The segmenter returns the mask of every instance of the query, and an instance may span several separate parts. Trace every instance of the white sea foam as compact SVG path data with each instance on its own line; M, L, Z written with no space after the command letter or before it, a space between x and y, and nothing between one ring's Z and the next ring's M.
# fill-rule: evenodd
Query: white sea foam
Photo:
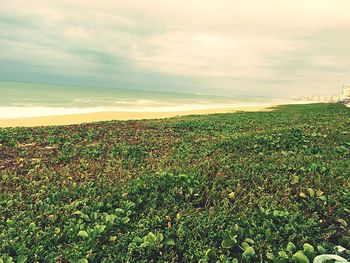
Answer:
M267 104L247 103L223 104L215 103L217 104L205 104L201 103L193 104L173 104L169 106L165 105L168 103L161 103L153 101L143 100L139 100L133 103L126 103L123 106L121 102L118 107L111 106L103 107L59 107L37 106L0 106L0 119L7 119L24 118L33 117L78 114L100 112L174 112L196 110L220 108L254 106L262 106Z
M98 112L105 111L105 109L101 107L93 108L69 108L57 107L35 106L31 107L25 106L27 107L9 106L0 106L0 119L6 119L25 118L29 117L52 116L57 115L78 114L85 113Z

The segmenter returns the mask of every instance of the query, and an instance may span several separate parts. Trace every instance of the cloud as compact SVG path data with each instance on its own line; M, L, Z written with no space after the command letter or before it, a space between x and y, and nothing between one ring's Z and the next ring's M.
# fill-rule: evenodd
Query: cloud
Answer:
M170 90L175 87L179 90L207 93L232 94L241 93L262 95L293 96L315 92L324 94L336 92L344 82L349 82L350 40L349 34L350 22L348 12L350 5L349 0L288 0L284 1L264 0L241 1L235 0L223 0L219 1L207 0L153 0L107 1L79 0L74 1L62 0L13 0L0 2L0 69L0 79L16 78L15 72L4 68L7 64L15 65L30 81L32 75L36 80L45 79L45 74L54 80L53 73L60 77L55 81L88 83L93 85L106 84L133 88Z

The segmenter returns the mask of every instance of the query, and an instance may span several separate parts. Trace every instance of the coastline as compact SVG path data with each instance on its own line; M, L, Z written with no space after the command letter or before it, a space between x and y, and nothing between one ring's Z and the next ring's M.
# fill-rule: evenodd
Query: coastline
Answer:
M265 105L263 106L243 106L220 108L216 108L196 110L183 111L161 112L100 112L88 113L74 114L60 115L35 117L8 119L0 119L0 128L15 127L30 127L45 126L68 125L103 121L120 120L129 120L152 119L157 119L191 115L202 115L220 113L231 113L241 111L251 112L262 111L271 111L273 107L278 105Z

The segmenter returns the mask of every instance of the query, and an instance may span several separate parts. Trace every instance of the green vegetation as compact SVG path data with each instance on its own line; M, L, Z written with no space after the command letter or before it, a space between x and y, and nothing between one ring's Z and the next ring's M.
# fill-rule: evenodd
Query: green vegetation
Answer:
M284 105L272 112L221 114L206 116L191 116L159 120L112 122L55 127L0 129L0 254L4 262L158 262L311 262L316 255L333 253L336 245L340 257L349 258L350 243L350 110L339 104Z

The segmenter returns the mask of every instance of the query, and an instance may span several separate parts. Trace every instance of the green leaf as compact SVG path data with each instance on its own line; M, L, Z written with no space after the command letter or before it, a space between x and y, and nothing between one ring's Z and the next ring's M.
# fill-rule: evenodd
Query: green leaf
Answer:
M86 231L82 230L80 230L77 235L77 236L85 238L89 237L88 233Z
M59 229L61 228L56 227L54 231L55 234L59 234L61 230Z
M276 260L275 259L275 257L273 253L269 252L268 251L266 255L267 259L268 259L272 261Z
M36 228L36 224L33 222L29 224L28 228L30 231L34 231Z
M311 188L307 188L307 189L309 196L313 198L315 195L315 191Z
M14 262L12 257L7 255L4 256L3 254L3 257L0 257L0 263L13 263Z
M291 182L292 185L294 185L298 183L299 181L299 177L297 176L293 176Z
M303 246L303 250L304 254L306 254L308 256L313 255L315 251L313 246L307 243L306 242Z
M12 228L15 227L15 222L13 220L9 219L7 219L6 223L8 227Z
M249 259L255 256L255 251L253 247L249 246L248 246L245 250L243 254L243 256L247 259Z
M229 200L230 199L234 199L235 197L235 193L234 192L230 192L228 195Z
M122 221L123 224L127 224L130 220L130 218L128 217L124 217L123 216Z
M145 236L146 241L150 242L154 242L153 243L157 241L157 237L151 232L150 231L146 237Z
M276 217L278 217L280 215L280 211L278 210L274 210L273 212L273 216Z
M292 260L295 262L300 263L310 263L309 259L302 253L304 252L299 251L297 252L292 256Z
M109 241L114 241L118 238L116 236L110 236ZM141 241L142 243L142 240Z
M115 211L117 214L122 215L126 212L124 210L120 208L116 208Z
M325 201L327 200L326 196L323 195L319 197L320 200Z
M144 240L139 237L134 237L133 239L133 243L134 242L138 245L140 245L143 241Z
M73 212L73 215L82 215L85 213L81 212L83 211L77 210Z
M235 239L227 238L228 239L224 239L221 244L222 247L225 248L229 248L234 247L237 243L237 241Z
M249 248L249 244L246 242L242 242L241 247L242 245L243 250L245 250L248 246Z
M153 242L145 241L144 240L142 244L140 244L140 247L150 247L154 246L155 243Z
M16 263L26 263L27 261L27 256L25 255L19 255L17 259Z
M246 238L245 241L246 242L250 244L254 244L254 240L250 239L251 238Z
M104 232L106 227L105 225L97 225L95 226L95 230L96 230L98 234L100 234Z
M316 191L317 198L318 197L319 197L323 195L325 193L319 189Z
M287 251L291 253L295 253L297 249L295 245L291 242L290 241L287 245Z
M112 214L108 214L107 216L106 214L105 221L111 224L113 224L115 220L117 217L117 216Z
M327 253L326 249L319 245L318 247L317 245L317 249L320 254L326 254Z
M307 198L306 194L302 192L298 195L303 198Z
M340 218L339 217L336 221L342 225L346 227L348 226L347 222L343 219Z
M174 246L175 244L174 240L170 238L166 238L168 239L164 239L163 244L167 246Z
M206 250L208 251L205 252L205 256L210 259L211 258L214 256L214 251L210 248Z
M159 232L156 234L156 237L158 242L162 242L164 238L163 234Z
M76 262L79 263L88 263L88 260L85 258L81 258L83 259L80 259Z
M280 258L287 259L289 258L286 252L282 250L278 252L278 255Z

